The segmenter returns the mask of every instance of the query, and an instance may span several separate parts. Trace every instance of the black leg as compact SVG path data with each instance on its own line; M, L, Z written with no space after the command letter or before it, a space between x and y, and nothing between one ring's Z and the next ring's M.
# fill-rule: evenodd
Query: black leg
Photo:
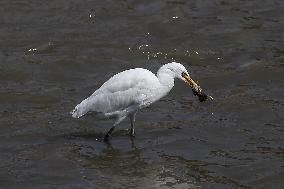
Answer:
M135 137L135 133L134 129L131 129L130 133L131 131L130 135L133 139Z
M132 115L130 115L131 128L130 129L130 135L131 137L135 137L135 126L134 128L135 117L136 113Z
M104 141L108 141L109 137L115 128L114 125L107 133L104 137Z

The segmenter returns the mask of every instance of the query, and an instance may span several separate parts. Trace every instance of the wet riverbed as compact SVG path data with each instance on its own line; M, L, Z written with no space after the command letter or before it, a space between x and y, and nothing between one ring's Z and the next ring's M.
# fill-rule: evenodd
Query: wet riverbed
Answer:
M237 188L284 188L284 41L284 3L280 0L225 1L221 0L191 1L180 0L166 1L116 1L112 0L98 1L53 0L49 1L13 0L1 0L0 5L0 117L0 188L182 188L214 188L218 189ZM137 119L136 139L131 140L125 131L129 126L128 120L120 124L109 144L101 141L102 136L111 126L111 121L99 121L90 116L77 120L71 118L69 113L76 104L89 95L113 74L129 68L142 67L156 72L161 65L172 61L180 62L186 66L193 77L207 93L214 97L216 101L200 103L189 88L179 81L169 95L138 114Z

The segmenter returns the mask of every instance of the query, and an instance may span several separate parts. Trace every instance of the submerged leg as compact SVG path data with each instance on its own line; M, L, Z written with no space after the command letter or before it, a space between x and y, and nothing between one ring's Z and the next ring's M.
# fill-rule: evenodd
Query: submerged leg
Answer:
M112 128L108 131L104 137L104 141L107 141L109 138L111 134L115 128L115 126L112 126L114 127L110 127Z
M131 126L130 133L131 137L135 137L135 127L134 126L136 114L138 112L136 112L130 115L130 117Z
M115 128L116 125L120 123L124 118L125 120L125 116L121 117L118 117L116 121L113 126L112 128L111 126L111 128L106 134L104 137L104 141L108 141L108 140L112 133Z

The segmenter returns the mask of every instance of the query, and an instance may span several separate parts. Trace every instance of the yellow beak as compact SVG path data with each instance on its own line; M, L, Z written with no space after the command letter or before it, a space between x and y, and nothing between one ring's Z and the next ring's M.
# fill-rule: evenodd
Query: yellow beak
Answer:
M193 89L197 89L200 88L194 80L192 79L191 78L188 74L183 74L182 77L183 77L185 82Z
M208 95L207 95L203 92L202 91L201 87L197 85L197 84L193 79L192 80L188 74L184 73L183 75L182 73L183 80L192 88L193 94L198 96L200 102L205 101L208 99L211 100L213 100L213 97L212 97Z

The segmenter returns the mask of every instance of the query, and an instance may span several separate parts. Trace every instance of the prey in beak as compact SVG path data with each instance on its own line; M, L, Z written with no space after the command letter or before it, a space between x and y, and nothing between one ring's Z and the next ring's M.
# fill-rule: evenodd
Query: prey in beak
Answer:
M183 72L182 75L183 80L191 87L194 95L197 96L198 96L199 101L202 102L208 100L213 100L213 97L212 97L208 95L203 92L200 86L198 86L196 82L192 79L191 78L187 73Z

